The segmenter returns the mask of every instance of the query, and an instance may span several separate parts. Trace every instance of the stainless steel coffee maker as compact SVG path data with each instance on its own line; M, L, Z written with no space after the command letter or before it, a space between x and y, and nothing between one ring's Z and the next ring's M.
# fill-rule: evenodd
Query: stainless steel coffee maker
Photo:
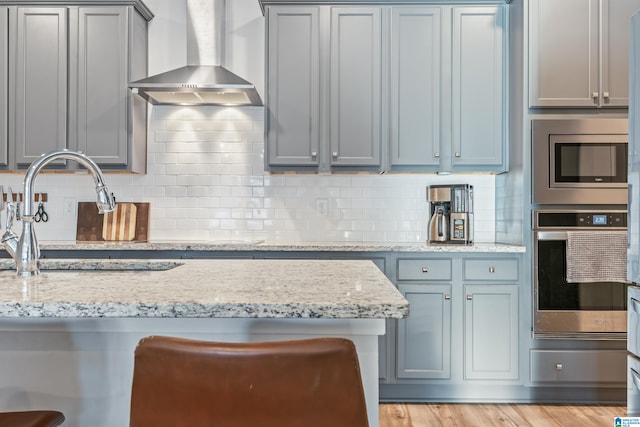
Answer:
M466 184L457 184L455 185L435 185L427 187L427 198L430 216L428 227L428 243L463 244L469 245L473 243L473 186Z

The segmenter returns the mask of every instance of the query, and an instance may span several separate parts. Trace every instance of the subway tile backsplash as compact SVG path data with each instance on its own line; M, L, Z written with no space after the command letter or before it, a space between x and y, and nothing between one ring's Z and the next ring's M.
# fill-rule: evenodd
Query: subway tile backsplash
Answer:
M375 174L271 174L264 171L263 149L264 121L262 107L227 108L223 107L193 107L153 106L151 115L148 150L148 175L108 174L105 179L119 201L145 201L151 203L151 224L150 235L152 240L224 241L231 240L285 242L295 241L394 242L424 242L426 238L428 208L425 197L425 186L433 184L468 183L475 185L475 242L493 242L495 238L495 177L491 175ZM76 214L67 209L70 200L94 201L93 181L87 174L73 174L42 174L36 182L36 192L49 192L50 201L45 205L50 215L49 222L36 225L39 240L75 240ZM21 186L23 174L0 175L0 183L17 191Z

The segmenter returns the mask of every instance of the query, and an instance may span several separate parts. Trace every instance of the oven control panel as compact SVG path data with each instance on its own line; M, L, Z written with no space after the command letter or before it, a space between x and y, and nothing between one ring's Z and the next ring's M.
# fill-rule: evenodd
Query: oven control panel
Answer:
M627 211L562 211L552 210L548 211L538 210L534 212L534 228L561 228L565 229L578 228L591 228L626 229L627 225Z

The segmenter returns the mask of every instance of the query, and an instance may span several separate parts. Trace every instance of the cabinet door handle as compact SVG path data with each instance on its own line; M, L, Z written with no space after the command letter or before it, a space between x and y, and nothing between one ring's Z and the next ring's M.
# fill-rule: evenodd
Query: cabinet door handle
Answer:
M435 158L439 158L440 157L440 153L439 152L435 152L434 155Z
M609 92L603 92L603 96L604 100L608 101L609 99Z
M334 159L337 159L338 157L338 152L333 152L332 155Z
M461 157L461 153L459 152L455 152L455 157L459 157L457 158Z
M630 372L632 377L633 383L634 384L636 389L640 389L640 375L635 369L631 368L630 367Z
M597 99L599 98L599 93L595 92L592 93L592 97L597 103Z
M422 267L422 272L424 273L428 273L429 271L427 267Z
M312 153L311 151L311 156L314 160L317 156L317 152L313 151Z
M466 299L470 301L473 300L473 295L471 294L467 294L466 297Z
M495 273L495 268L491 266L490 268L489 266L489 273Z
M449 300L451 299L451 295L449 294L445 294L444 297L445 300Z

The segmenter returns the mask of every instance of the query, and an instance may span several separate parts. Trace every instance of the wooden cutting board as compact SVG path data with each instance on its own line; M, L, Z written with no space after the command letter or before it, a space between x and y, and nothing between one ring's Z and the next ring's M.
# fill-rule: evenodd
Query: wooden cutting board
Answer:
M102 232L102 236L105 241L130 241L134 239L136 230L136 219L137 209L134 203L117 203L114 211L104 214Z
M98 213L95 202L78 202L77 211L77 221L76 240L87 242L112 241L148 241L149 237L150 203L146 202L118 202L116 205L116 211L108 214L102 215ZM111 235L114 231L116 236ZM129 213L124 217L121 215ZM124 205L133 205L127 207Z

